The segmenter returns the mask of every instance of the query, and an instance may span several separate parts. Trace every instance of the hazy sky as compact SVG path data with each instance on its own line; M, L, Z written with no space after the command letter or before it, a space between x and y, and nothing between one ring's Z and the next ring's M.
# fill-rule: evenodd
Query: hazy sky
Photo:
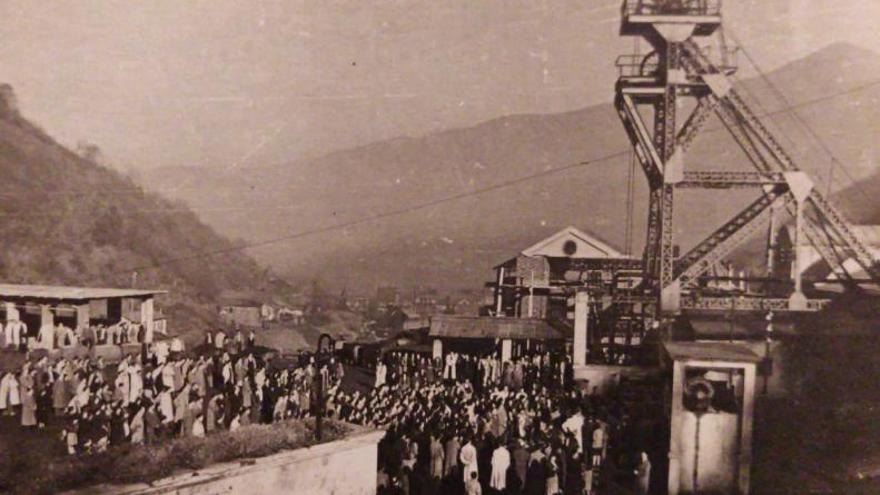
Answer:
M611 99L616 73L612 65L617 54L632 48L632 42L617 37L619 0L147 0L3 0L0 5L0 79L15 86L24 113L68 145L83 139L98 144L112 161L127 168L175 165L242 167L303 157L386 138L472 124L505 114L559 112ZM726 23L767 70L836 41L846 41L879 51L880 2L865 0L725 0Z

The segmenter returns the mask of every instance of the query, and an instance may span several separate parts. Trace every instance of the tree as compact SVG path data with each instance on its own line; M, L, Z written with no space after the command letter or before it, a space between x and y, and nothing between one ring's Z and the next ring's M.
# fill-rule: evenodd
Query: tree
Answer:
M19 109L17 97L13 88L10 84L2 83L0 86L0 117L19 116Z
M82 158L93 163L99 164L103 164L103 153L99 146L85 141L79 141L76 148L76 153Z

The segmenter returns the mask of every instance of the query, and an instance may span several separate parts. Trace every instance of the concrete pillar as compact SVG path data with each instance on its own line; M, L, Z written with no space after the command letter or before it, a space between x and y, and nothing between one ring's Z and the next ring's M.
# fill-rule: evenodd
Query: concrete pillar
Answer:
M670 430L669 470L668 475L668 489L667 493L670 495L678 495L680 492L681 480L681 460L682 444L681 440L682 418L684 411L682 400L684 391L685 369L685 364L677 360L673 365L673 376L671 396L672 406L670 417L671 421Z
M502 362L507 362L511 360L512 356L512 339L503 339L502 341L501 356Z
M90 306L88 302L76 306L76 324L78 328L85 328L89 326L91 317L90 314Z
M754 401L756 382L756 365L750 362L745 369L742 415L741 420L741 439L740 439L738 484L739 492L744 495L748 495L750 490L750 470L752 458L752 438L754 407Z
M792 273L795 284L795 290L790 299L789 306L792 310L806 309L806 300L802 290L802 270L807 268L800 258L799 248L803 238L804 216L804 210L805 202L813 190L813 184L805 172L796 172L786 172L784 175L791 193L796 201L795 226L792 237L793 250L795 255L793 260Z
M141 324L143 325L145 332L145 343L152 343L153 339L154 309L154 298L149 297L141 302Z
M20 314L18 309L15 303L11 302L5 302L5 306L6 314L7 321L16 320L20 320Z
M44 303L41 307L41 323L40 327L47 326L47 325L54 326L54 315L52 311L51 306Z
M442 359L443 355L443 349L442 342L439 338L435 338L433 341L432 357L436 359Z
M577 292L575 299L575 313L573 351L572 361L575 366L582 366L586 364L588 337L589 331L588 327L589 307L589 294L585 292Z

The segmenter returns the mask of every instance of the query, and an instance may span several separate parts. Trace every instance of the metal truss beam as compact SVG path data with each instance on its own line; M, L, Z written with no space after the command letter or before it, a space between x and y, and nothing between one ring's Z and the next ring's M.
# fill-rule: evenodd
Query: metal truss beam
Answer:
M750 188L771 185L781 185L786 184L784 174L778 173L744 172L710 171L686 171L684 174L684 180L676 184L676 188L693 188L716 189L743 188Z
M648 130L638 111L635 103L631 97L625 94L621 94L616 98L615 103L618 113L623 123L640 164L648 179L649 185L652 189L662 184L662 162L654 147Z
M705 97L700 98L697 106L683 125L676 138L676 146L682 151L686 151L690 146L704 125L715 111L719 103L717 99Z
M727 222L702 242L690 250L687 254L676 261L675 269L677 278L681 279L683 283L690 283L708 270L769 222L769 215L761 215L772 207L780 206L792 198L782 190L774 190L769 193L761 195L757 200Z
M809 196L808 201L821 214L823 218L837 233L843 242L843 246L851 257L869 274L876 280L880 279L873 256L864 244L860 241L847 221L819 191L814 189Z
M729 82L725 83L723 93L713 95L721 101L718 114L742 147L744 141L751 142L744 149L758 168L765 172L793 172L799 170L792 158L763 124ZM809 196L808 201L818 214L811 229L806 229L808 239L833 269L840 266L844 260L851 258L875 280L880 280L880 271L876 267L876 261L871 253L855 233L851 225L818 190L813 189ZM703 77L726 78L702 53L693 41L682 43L682 61L691 70L703 74ZM815 230L824 231L832 231L840 243L823 243ZM754 162L757 156L763 157L760 164ZM765 152L759 152L759 145ZM741 132L737 136L737 127ZM841 251L839 255L834 251Z

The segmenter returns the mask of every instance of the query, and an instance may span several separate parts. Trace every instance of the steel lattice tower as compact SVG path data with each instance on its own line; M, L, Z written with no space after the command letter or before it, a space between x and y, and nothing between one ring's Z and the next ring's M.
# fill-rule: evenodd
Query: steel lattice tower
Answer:
M722 23L720 0L626 0L623 5L621 35L643 37L654 49L645 57L633 56L617 59L621 74L616 86L615 105L647 180L649 188L648 228L644 257L645 288L657 303L658 314L672 315L684 308L726 309L726 303L717 299L708 303L691 296L689 290L697 280L746 239L767 225L775 214L788 212L794 220L795 247L803 235L834 271L843 277L849 276L843 268L844 261L853 260L876 281L878 274L873 257L846 220L826 199L739 95L730 78L736 69L728 60L725 46L712 59L696 41L715 35ZM756 188L761 196L687 252L679 256L675 251L673 216L676 192L685 188L719 189ZM712 113L717 116L743 151L755 171L743 172L685 170L684 155ZM740 309L764 310L816 310L819 305L803 296L799 270L793 270L795 290L789 297L753 299ZM688 115L677 115L684 107L685 99L694 99L693 109Z

